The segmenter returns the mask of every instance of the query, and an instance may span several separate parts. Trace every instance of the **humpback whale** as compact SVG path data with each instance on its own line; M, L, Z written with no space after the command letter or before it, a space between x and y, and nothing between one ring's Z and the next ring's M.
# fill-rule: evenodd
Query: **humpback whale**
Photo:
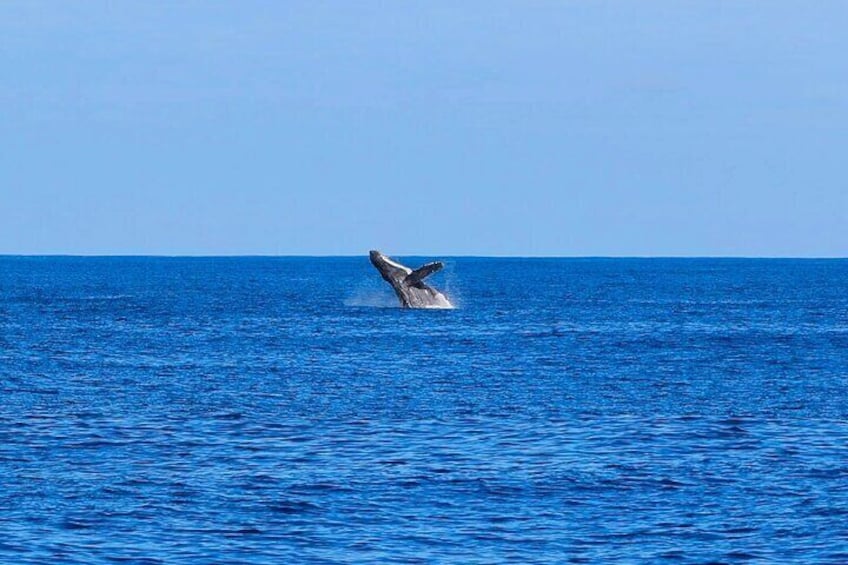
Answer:
M426 264L414 270L395 261L376 250L370 250L370 261L380 273L383 279L391 285L397 296L403 308L452 308L453 306L443 294L424 283L423 279L443 269L443 263L437 261Z

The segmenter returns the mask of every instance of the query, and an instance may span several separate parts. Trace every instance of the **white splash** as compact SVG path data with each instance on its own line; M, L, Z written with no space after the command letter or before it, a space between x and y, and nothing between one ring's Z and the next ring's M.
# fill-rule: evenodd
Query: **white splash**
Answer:
M395 308L399 307L397 299L394 295L382 291L370 290L359 290L344 300L344 305L348 307L361 307L384 308Z
M401 308L396 295L387 292L374 290L363 290L356 291L342 302L347 307L393 308ZM456 307L444 294L439 293L434 302L422 307L422 309L455 309Z
M439 292L435 302L423 307L426 309L455 309L455 307L445 295Z

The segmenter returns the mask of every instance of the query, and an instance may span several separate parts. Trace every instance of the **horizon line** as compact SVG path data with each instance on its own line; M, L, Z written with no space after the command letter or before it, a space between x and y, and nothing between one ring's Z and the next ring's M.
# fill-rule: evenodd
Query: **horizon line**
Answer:
M783 255L643 255L636 254L632 255L517 255L447 254L393 253L393 257L425 257L463 259L627 259L722 259L777 260L847 260L848 256L824 255L820 256L810 255L801 256ZM0 253L0 258L161 258L165 259L240 258L295 258L306 259L355 258L360 257L367 258L367 254L262 254L177 254L143 253L139 254L121 253Z

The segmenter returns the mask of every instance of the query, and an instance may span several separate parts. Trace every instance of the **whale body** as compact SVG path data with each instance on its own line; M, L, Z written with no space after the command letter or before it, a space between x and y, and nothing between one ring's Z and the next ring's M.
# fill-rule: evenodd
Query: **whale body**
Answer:
M424 283L425 278L443 269L443 263L437 261L426 264L414 270L395 261L378 251L373 250L369 252L371 262L381 275L393 288L403 308L454 308L449 300L440 292Z

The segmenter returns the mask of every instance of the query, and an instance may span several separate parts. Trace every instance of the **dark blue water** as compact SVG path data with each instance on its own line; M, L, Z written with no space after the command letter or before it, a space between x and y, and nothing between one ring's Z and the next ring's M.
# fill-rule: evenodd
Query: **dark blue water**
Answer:
M406 311L389 307L394 296L365 258L329 259L6 258L0 261L0 561L12 563L398 562L519 563L848 563L848 261L684 260L543 260L455 259L433 281L460 305L452 311Z

